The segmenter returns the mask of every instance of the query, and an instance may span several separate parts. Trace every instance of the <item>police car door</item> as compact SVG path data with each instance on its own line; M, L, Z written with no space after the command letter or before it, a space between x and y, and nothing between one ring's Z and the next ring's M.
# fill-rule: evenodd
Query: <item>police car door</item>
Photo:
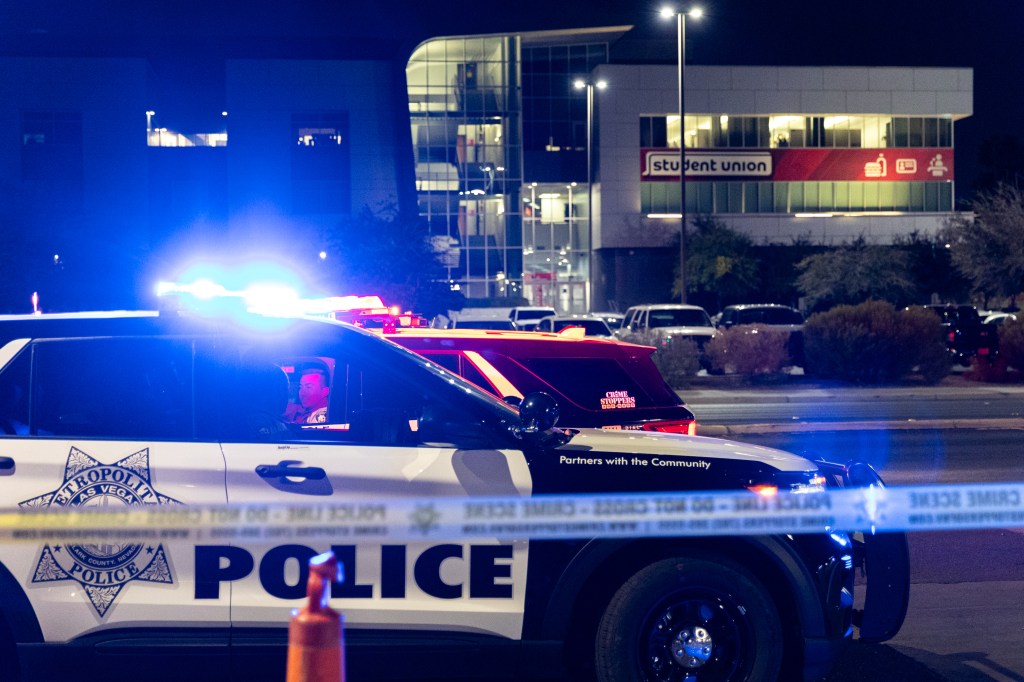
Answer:
M263 424L255 428L260 433L227 437L224 442L229 502L345 503L340 517L323 520L324 525L344 525L347 518L365 520L381 519L386 498L394 496L428 497L530 495L531 483L524 456L496 433L489 437L472 405L463 405L460 396L467 391L483 396L488 406L494 399L411 353L382 340L348 330L363 347L354 350L346 344L296 348L267 362L267 350L240 361L243 384L265 387L269 394L279 390L269 386L290 375L292 386L310 366L329 371L330 404L323 422L292 424L284 429ZM318 539L315 535L267 544L248 542L197 549L197 571L213 588L207 597L219 598L229 586L232 594L232 622L235 627L285 627L291 610L305 599L305 568L312 556L332 549L343 565L344 581L332 589L332 606L345 614L347 629L370 628L382 634L388 629L474 632L518 638L522 632L527 543L449 539L389 543ZM290 407L269 401L279 413ZM246 387L245 394L253 398L259 389ZM214 364L223 369L232 363L221 360Z
M13 340L0 349L0 426L0 508L119 508L134 505L184 506L225 501L223 458L216 443L196 443L192 429L192 359L190 342L143 338ZM39 541L0 545L0 562L15 584L5 584L0 570L1 609L31 608L42 632L14 632L17 640L67 641L88 633L94 643L102 642L107 631L121 643L155 634L158 626L163 645L176 643L175 626L204 628L208 644L227 643L228 598L194 602L193 546L166 531L144 541L73 542L39 536ZM6 618L17 630L30 621Z

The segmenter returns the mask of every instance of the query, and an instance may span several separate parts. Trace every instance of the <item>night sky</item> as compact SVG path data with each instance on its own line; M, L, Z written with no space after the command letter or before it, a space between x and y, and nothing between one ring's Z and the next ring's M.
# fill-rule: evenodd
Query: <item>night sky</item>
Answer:
M455 0L331 0L179 0L172 2L149 0L4 0L0 5L0 54L38 53L41 48L76 54L194 55L206 51L223 55L306 56L316 58L405 57L420 40L433 36L634 24L636 28L617 49L618 55L635 62L675 63L675 23L657 17L661 3L644 0L586 0L495 2ZM984 139L1007 134L1024 139L1024 50L1021 39L1024 22L1024 0L856 0L788 0L781 2L738 0L698 0L706 18L687 22L687 63L717 65L926 66L970 67L974 69L974 115L956 127L958 196L965 197L978 170L977 153Z

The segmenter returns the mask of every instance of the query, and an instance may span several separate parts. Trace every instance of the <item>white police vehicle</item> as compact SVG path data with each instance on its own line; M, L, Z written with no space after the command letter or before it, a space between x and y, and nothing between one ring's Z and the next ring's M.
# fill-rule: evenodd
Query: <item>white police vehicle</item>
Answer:
M7 680L282 680L290 610L303 602L308 559L331 548L344 566L344 581L332 589L332 605L345 614L349 679L470 678L492 680L577 674L604 682L815 679L830 667L859 620L861 637L881 641L900 629L909 588L904 535L873 536L862 546L845 534L822 532L804 535L556 540L327 544L314 537L302 543L186 542L0 544L0 678ZM738 443L672 434L557 429L543 396L529 395L519 411L427 360L361 329L329 320L210 319L171 312L0 317L0 508L38 508L334 500L349 503L353 518L372 519L386 496L528 496L595 492L715 490L776 486L782 490L878 481L870 468L816 464L795 455ZM308 366L326 370L331 381L326 425L285 424L290 380ZM870 570L864 611L854 611L854 569L864 560Z

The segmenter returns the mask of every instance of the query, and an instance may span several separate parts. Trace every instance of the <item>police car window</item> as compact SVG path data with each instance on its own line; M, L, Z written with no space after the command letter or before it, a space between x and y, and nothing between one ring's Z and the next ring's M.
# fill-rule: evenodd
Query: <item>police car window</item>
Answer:
M104 339L42 340L32 344L32 397L30 434L78 438L112 438L188 440L192 438L191 346L188 342L147 338L108 338Z
M458 379L446 374L451 382L425 368L425 360L408 352L409 359L393 357L393 346L378 339L357 339L359 347L351 349L336 337L297 339L284 343L239 342L229 339L199 341L197 364L198 419L201 437L243 442L254 441L288 442L301 441L348 442L375 445L411 445L455 438L459 433L480 432L481 407L450 384ZM288 420L289 409L296 409L294 401L289 401L290 385L308 369L314 367L326 368L328 384L327 403L322 420L294 422Z
M31 353L26 351L18 354L5 366L0 374L0 431L7 435L27 435L29 428L29 385Z
M494 393L494 388L479 370L460 353L422 353L423 356L440 365L449 371L461 376L476 385L490 392Z

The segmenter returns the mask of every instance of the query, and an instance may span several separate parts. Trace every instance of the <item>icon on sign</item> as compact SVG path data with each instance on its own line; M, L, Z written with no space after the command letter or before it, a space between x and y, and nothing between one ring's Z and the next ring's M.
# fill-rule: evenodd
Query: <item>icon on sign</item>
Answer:
M949 169L942 160L942 154L936 154L930 161L927 170L935 177L943 177Z
M887 162L883 154L880 153L876 161L866 163L864 167L864 173L865 177L872 178L885 177L887 174Z
M912 158L901 158L896 160L896 174L913 174L917 172L917 160Z

